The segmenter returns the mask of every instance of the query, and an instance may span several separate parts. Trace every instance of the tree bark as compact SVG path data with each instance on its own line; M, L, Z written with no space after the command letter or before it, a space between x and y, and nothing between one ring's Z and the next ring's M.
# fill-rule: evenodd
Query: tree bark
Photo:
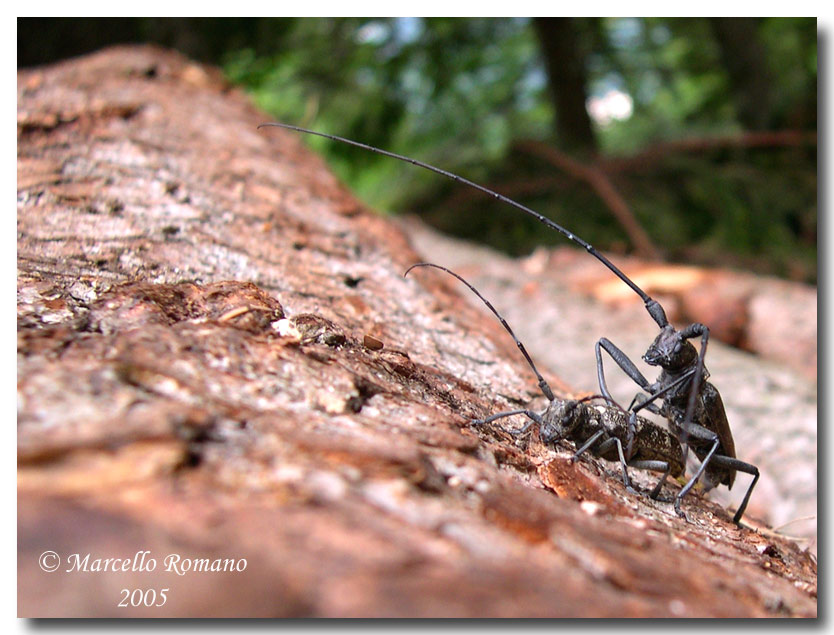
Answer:
M767 63L768 58L758 37L756 18L730 18L717 17L709 19L721 51L721 56L730 78L733 96L739 121L747 130L766 130L772 125L772 96L770 88L773 82Z
M500 325L462 299L449 278L428 270L401 276L419 258L397 226L361 207L295 135L255 127L268 119L210 69L154 47L121 47L18 75L18 613L22 616L470 616L815 616L817 567L811 556L783 537L733 526L726 511L696 494L685 498L686 521L664 504L624 490L616 468L593 458L570 463L571 447L545 447L533 437L526 447L499 427L470 427L469 420L532 401L536 384ZM123 590L154 589L156 603L121 606ZM49 550L62 560L58 570L46 572ZM655 477L635 475L639 487L646 489ZM551 385L564 395L567 388L547 372Z
M549 78L549 85L556 113L556 135L560 148L565 151L583 154L591 154L596 152L596 143L589 116L586 108L587 94L587 78L584 64L585 60L574 18L536 18L534 22Z

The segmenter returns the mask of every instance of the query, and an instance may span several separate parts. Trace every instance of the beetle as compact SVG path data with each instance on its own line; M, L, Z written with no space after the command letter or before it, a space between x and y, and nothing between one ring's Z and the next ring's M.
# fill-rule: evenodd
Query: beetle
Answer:
M680 500L705 473L708 485L723 484L731 489L737 470L753 475L753 479L732 521L739 524L759 476L758 467L736 458L733 438L719 391L706 379L710 376L704 364L709 337L709 327L696 322L678 330L669 322L662 306L652 298L603 254L577 235L532 209L490 189L457 175L418 160L335 135L319 132L280 122L263 123L259 127L278 127L337 141L417 166L478 190L533 217L578 245L599 261L641 298L649 315L660 328L660 332L642 358L648 365L660 367L661 373L655 382L649 382L626 355L608 339L603 337L594 345L600 391L606 400L613 402L605 380L602 353L606 352L623 371L648 394L638 393L629 406L628 429L625 442L624 457L627 462L634 454L639 410L646 409L667 418L671 431L687 449L691 448L702 463L675 499L675 510L681 517ZM700 338L700 349L696 350L689 340ZM547 387L546 398L553 400L552 391ZM532 363L525 350L527 361ZM540 387L543 380L539 374Z
M651 498L657 498L668 476L677 477L684 473L685 463L681 446L676 437L650 420L640 417L633 418L632 414L622 409L613 399L600 395L594 395L577 400L556 398L550 386L538 370L523 344L506 321L488 300L471 284L458 274L442 266L431 263L418 263L406 269L405 276L416 267L431 267L446 272L466 285L498 319L512 338L537 378L540 389L549 402L546 408L540 413L527 409L513 410L494 414L484 419L471 421L473 425L481 425L514 415L523 415L531 420L513 435L522 435L534 424L538 425L541 441L549 445L564 440L572 440L577 448L572 460L576 460L587 451L604 460L619 461L622 468L623 483L627 489L633 491L628 474L627 467L664 472L662 477L650 494ZM631 438L633 449L630 456L624 455L623 446L629 439L633 428L634 434ZM586 403L594 399L604 399L610 406L597 406Z
M523 435L533 424L538 425L540 440L547 445L554 445L558 442L566 440L572 441L577 449L572 457L574 462L587 451L604 460L621 462L623 483L627 490L634 491L628 473L628 467L664 473L650 494L653 499L657 499L669 475L675 478L684 474L685 465L682 448L676 437L650 420L641 417L637 417L633 442L634 451L627 461L622 449L630 430L630 414L616 404L602 406L586 403L595 399L606 399L601 395L592 395L581 399L552 399L541 413L529 410L514 410L496 414L481 420L473 420L472 425L482 425L504 417L522 414L531 420L519 430L510 432L515 436Z

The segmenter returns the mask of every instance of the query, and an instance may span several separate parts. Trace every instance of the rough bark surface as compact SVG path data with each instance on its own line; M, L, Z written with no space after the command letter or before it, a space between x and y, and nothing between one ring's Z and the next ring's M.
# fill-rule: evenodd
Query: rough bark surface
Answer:
M687 521L674 516L670 505L625 492L616 466L592 459L569 463L570 447L545 448L533 437L526 447L498 427L473 430L467 420L532 401L536 385L500 326L462 298L450 279L428 270L403 280L402 271L420 259L398 226L362 208L293 134L255 128L267 118L210 70L158 48L122 47L18 75L18 539L19 612L20 616L815 616L816 560L781 536L731 525L727 511L697 494L684 499ZM247 559L244 571L167 571L168 554L185 559ZM118 607L123 590L169 588L164 607ZM63 564L50 574L37 565L44 551L55 550ZM96 571L104 558L134 558L116 571ZM72 570L71 554L90 555L87 573ZM642 489L655 478L637 475Z

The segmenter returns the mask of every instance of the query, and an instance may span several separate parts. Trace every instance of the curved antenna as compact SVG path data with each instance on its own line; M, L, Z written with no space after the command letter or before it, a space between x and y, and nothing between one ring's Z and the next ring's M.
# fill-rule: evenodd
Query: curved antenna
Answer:
M433 172L478 190L504 203L514 207L530 215L548 227L557 231L570 240L583 247L586 251L597 259L641 297L650 315L661 328L667 325L668 321L661 306L639 287L608 259L591 245L565 228L537 212L505 196L469 180L447 171L408 157L335 135L315 131L292 125L278 122L272 122L259 125L258 129L265 127L278 127L317 136L344 143L399 160Z
M452 271L442 266L430 263L417 263L408 268L404 274L404 277L415 268L420 267L433 267L449 274L456 278L468 287L489 309L499 320L510 335L525 358L528 364L536 375L540 389L549 401L553 401L555 397L550 387L538 370L524 346L517 337L509 325L488 300L482 296L476 288L459 275Z

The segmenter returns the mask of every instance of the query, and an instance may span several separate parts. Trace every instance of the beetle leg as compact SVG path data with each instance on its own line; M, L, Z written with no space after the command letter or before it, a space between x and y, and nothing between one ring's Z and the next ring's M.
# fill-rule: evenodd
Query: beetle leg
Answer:
M605 350L623 371L644 390L650 390L651 385L635 365L619 348L606 338L602 338L595 344L595 350L598 378L600 389L604 396L613 401L604 376L604 369L601 351ZM633 452L633 446L635 430L635 421L631 417L629 421L625 455L630 458Z
M597 452L600 456L605 454L612 446L616 446L622 469L623 481L624 486L629 492L638 493L632 486L628 474L627 466L628 464L625 457L620 439L616 437L611 437L604 441L597 450ZM593 436L596 437L604 433L604 431L599 431Z
M683 445L687 445L688 424L692 422L692 418L695 411L695 404L700 391L704 367L704 362L709 336L709 328L703 324L697 323L693 323L680 332L681 336L686 339L690 339L701 335L701 344L695 368L685 415L682 436L680 440Z
M572 458L572 461L576 461L580 456L596 443L597 440L605 434L605 430L599 430L594 434L578 449L577 449ZM606 450L609 446L606 446Z
M750 498L752 491L758 480L760 475L758 468L751 464L747 463L735 458L728 457L721 455L716 455L712 457L712 464L733 469L740 472L747 473L754 477L747 491L741 504L738 508L733 518L733 522L737 525L739 525Z
M666 461L654 460L638 460L629 462L630 466L640 469L655 471L661 471L665 472L650 494L650 498L657 499L671 471L671 463Z
M541 415L533 411L524 409L516 410L502 412L491 415L483 419L478 419L471 421L471 425L481 425L489 423L498 419L521 414L527 416L530 420L519 431L508 431L514 436L519 436L525 433L534 424L542 425L543 421Z
M702 426L697 424L689 424L683 434L687 434L703 441L711 442L712 446L702 461L698 469L686 485L681 490L675 498L675 511L679 516L684 517L683 513L680 509L680 501L690 490L701 476L713 457L720 444L720 440L717 434Z

